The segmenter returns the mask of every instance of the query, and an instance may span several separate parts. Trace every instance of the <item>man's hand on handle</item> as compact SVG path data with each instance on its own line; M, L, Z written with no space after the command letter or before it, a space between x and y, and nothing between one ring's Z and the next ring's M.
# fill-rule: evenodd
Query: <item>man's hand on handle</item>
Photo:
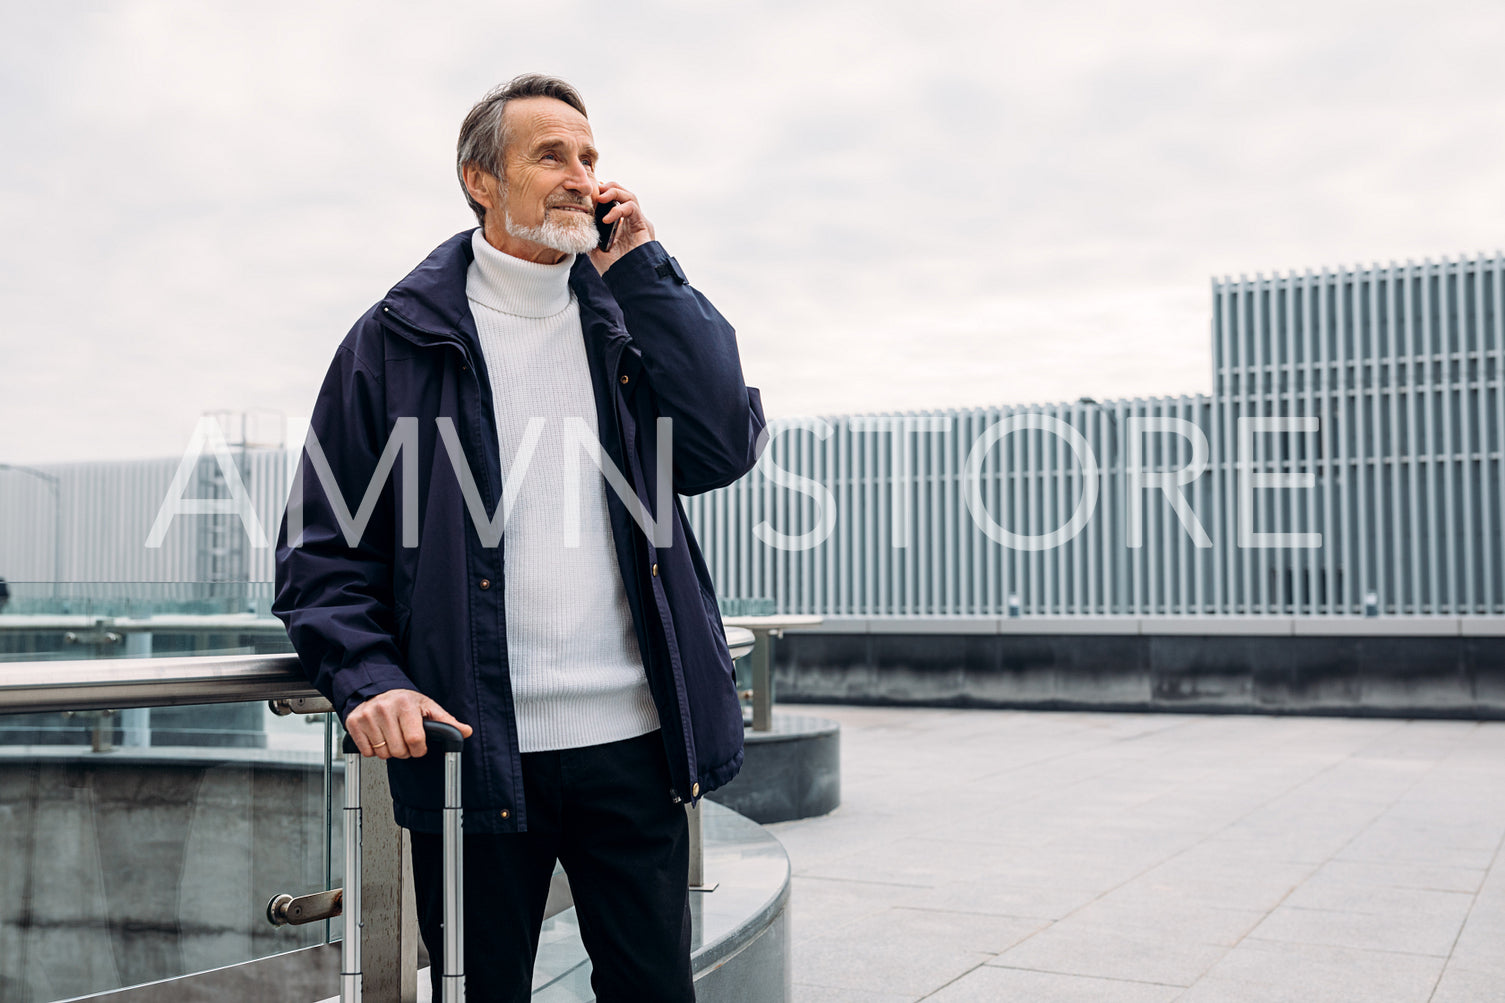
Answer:
M472 734L472 728L460 722L431 699L414 690L395 689L383 692L360 703L347 716L344 726L363 756L383 759L421 757L427 752L423 723L426 719L452 724L467 738Z

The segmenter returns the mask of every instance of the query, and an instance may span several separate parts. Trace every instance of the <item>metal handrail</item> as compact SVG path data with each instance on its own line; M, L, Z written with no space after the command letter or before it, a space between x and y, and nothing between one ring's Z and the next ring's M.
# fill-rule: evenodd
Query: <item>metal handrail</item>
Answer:
M192 704L270 701L278 714L301 709L283 702L327 705L306 680L296 654L104 659L0 663L0 713L110 710ZM403 945L411 943L411 915L385 915L363 925L357 936L346 933L347 948L370 942L372 956L401 958L400 982L411 986L413 957ZM279 894L267 905L267 916L274 923L333 913L336 902L343 912L348 891L352 910L358 906L361 882L354 882L350 889L328 889L298 898ZM410 891L402 890L410 880L397 858L400 838L378 841L387 851L368 860L373 872L399 887L395 902L410 901ZM705 880L699 807L686 806L693 850L690 862L691 890L710 892L718 886ZM732 657L741 657L754 649L754 632L730 625L724 629ZM378 788L360 791L360 772L347 765L348 795L374 797ZM374 820L347 827L347 835L366 824L396 830L391 813L379 812ZM325 791L332 791L331 762L325 759ZM387 786L383 777L378 786L384 794ZM447 956L445 971L455 970Z
M101 710L307 698L319 696L304 676L296 654L189 657L133 658L0 663L0 713ZM730 626L725 633L734 658L752 649L752 632Z
M16 662L0 664L0 713L98 710L304 698L318 696L306 679L295 654Z

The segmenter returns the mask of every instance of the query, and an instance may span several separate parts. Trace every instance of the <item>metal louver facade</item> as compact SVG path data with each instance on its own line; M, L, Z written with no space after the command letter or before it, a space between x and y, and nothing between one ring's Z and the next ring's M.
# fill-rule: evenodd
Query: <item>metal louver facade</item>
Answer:
M1381 614L1505 614L1505 325L1505 272L1497 256L1221 280L1212 283L1213 392L1209 395L839 417L778 423L759 469L727 488L683 500L719 589L724 596L774 598L780 612L879 617L996 616L1021 615L1351 615L1364 613L1368 594ZM143 546L178 460L53 465L45 469L62 479L65 582L270 580L271 550L229 545L223 516L179 516L160 550ZM0 471L0 574L16 582L51 578L53 513L46 485L13 471ZM284 449L240 450L237 461L268 536L274 536L288 485ZM1320 546L1248 546L1250 534L1320 534ZM1066 526L1094 493L1070 539L1044 546L1029 541ZM1145 480L1183 470L1187 481L1164 491ZM1247 419L1286 420L1288 431L1250 429ZM1270 488L1256 480L1308 476L1307 484Z
M837 418L781 424L759 471L725 489L686 500L689 514L720 588L728 595L774 597L781 612L855 616L1009 616L1012 596L1023 615L1351 615L1364 613L1369 595L1381 613L1470 615L1505 613L1505 465L1505 396L1502 392L1502 259L1494 256L1213 282L1213 395ZM1193 424L1207 440L1206 468L1181 488L1210 545L1201 547L1164 492L1135 483L1127 468L1137 430L1144 474L1181 470L1193 462L1194 436L1155 430L1154 418ZM1040 534L1067 524L1089 480L1063 428L1075 429L1102 471L1094 513L1070 541L1035 551L984 532L988 521L1014 534ZM997 438L968 477L968 453L998 421L1028 426L1027 415L1044 416L1057 430L1023 427ZM1320 546L1240 546L1240 516L1246 533L1320 534ZM801 549L761 542L755 530L820 536L828 504L836 517L822 543ZM1240 449L1240 420L1305 419L1316 428L1248 434ZM1309 475L1310 485L1269 490L1241 478ZM1130 512L1138 495L1142 546L1130 546ZM970 480L985 503L982 517L965 503Z

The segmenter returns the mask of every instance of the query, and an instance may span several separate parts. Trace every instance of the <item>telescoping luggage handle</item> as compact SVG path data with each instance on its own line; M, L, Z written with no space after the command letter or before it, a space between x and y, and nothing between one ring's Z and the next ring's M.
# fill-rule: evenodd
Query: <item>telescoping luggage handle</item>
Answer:
M464 739L456 727L441 722L424 721L426 741L430 748L439 747L444 752L444 800L442 832L444 885L443 952L441 1003L464 1003L465 983L463 952L463 858L461 836L461 751ZM342 948L341 1003L362 1003L361 917L361 753L347 733L342 746L345 758L345 803L344 808L345 878L343 905L344 929Z

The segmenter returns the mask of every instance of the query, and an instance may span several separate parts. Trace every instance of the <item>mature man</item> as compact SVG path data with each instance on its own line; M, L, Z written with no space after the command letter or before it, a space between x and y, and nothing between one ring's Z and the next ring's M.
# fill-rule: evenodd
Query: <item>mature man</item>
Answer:
M422 936L435 959L440 952L440 764L425 754L423 718L462 724L468 998L481 1001L526 1000L554 861L567 869L598 1000L692 1000L685 808L735 776L742 762L742 720L710 579L677 497L727 485L753 467L764 422L758 391L744 385L733 330L664 251L633 193L596 177L597 154L581 97L563 80L527 74L486 95L467 116L458 141L457 172L480 227L448 239L364 315L339 347L316 402L298 480L278 537L276 614L283 619L311 682L331 698L361 752L387 760L397 822L409 829ZM599 251L594 206L612 202L613 243Z

